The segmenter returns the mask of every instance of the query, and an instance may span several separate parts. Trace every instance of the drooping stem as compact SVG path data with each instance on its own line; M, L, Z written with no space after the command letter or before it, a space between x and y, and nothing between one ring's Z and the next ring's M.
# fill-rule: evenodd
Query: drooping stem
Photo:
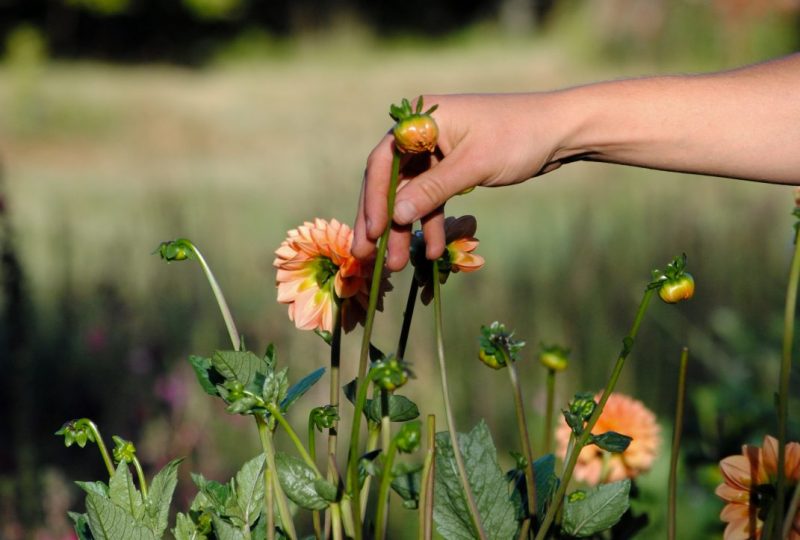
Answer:
M115 470L112 459L104 442L97 426L94 422L87 418L82 418L74 422L78 425L87 427L91 432L108 472L109 477L113 477Z
M654 288L648 288L645 292L637 311L631 330L623 341L623 345L614 367L608 383L594 411L587 422L581 435L577 437L575 445L570 455L558 488L535 539L544 540L556 514L562 506L563 499L574 469L581 451L588 441L592 431L599 418L608 399L615 387L627 357L630 353L650 301L655 292Z
M392 472L393 464L397 449L397 443L393 440L389 445L388 449L385 453L385 458L379 487L375 526L376 530L376 540L383 540L386 536L388 521L388 508L389 490L392 479Z
M360 393L361 386L367 386L366 376L368 364L369 347L380 289L387 246L393 218L394 204L399 175L400 161L400 153L395 148L394 152L387 201L387 222L386 227L379 240L372 278L368 306L366 314L358 371L357 386ZM359 500L358 471L359 442L361 422L366 395L364 392L364 400L355 402L348 460L348 476L347 481L348 491L353 502L351 506L355 531L355 540L362 540L362 524Z
M305 462L314 472L318 478L324 478L317 467L314 460L303 445L298 435L283 415L278 406L269 402L266 407L268 411L284 429Z
M677 488L677 470L683 420L686 383L686 375L688 359L688 348L684 347L681 354L679 372L673 435L672 448L670 460L669 481L668 508L668 540L675 540L676 536L676 510Z
M190 242L189 244L204 272L217 302L227 328L234 350L239 351L241 347L240 335L237 330L234 320L223 293L209 266L201 253L194 244Z
M501 346L500 351L505 358L506 364L510 379L514 398L518 430L521 444L526 463L525 466L525 476L527 495L527 506L528 514L523 525L523 530L529 529L531 521L535 515L536 503L535 481L533 463L533 456L524 408L524 404L518 375L514 361L507 352Z
M555 387L556 371L552 369L548 369L546 383L546 412L544 422L543 450L542 455L549 454L552 450L553 424L555 393Z
M786 480L785 463L787 435L789 388L792 360L792 351L796 305L797 301L798 283L800 276L800 242L796 237L795 242L795 248L790 270L786 296L784 323L783 349L779 383L778 400L778 450L776 500L776 512L777 518L775 523L779 524L783 523L786 492ZM782 529L781 525L776 525L774 529L773 538L780 540Z
M140 491L144 500L147 500L148 494L148 488L146 478L140 462L134 454L132 461L138 477Z
M440 371L440 376L447 424L452 446L453 454L474 529L481 540L486 540L487 536L483 528L479 512L469 483L458 440L453 413L450 404L448 384L447 380L443 333L441 298L439 279L439 269L437 260L433 262L434 308L435 330L437 346L437 353Z
M255 417L263 450L265 455L266 467L272 474L270 475L277 503L282 526L287 535L293 540L297 540L297 535L288 506L286 498L276 473L277 469L275 459L275 452L272 440L272 432L268 426L263 416L256 414ZM268 513L270 509L265 509Z
M433 526L432 521L433 507L435 464L435 415L427 415L427 449L422 471L421 475L420 496L420 500L419 504L420 512L419 538L426 540L430 540L432 537Z

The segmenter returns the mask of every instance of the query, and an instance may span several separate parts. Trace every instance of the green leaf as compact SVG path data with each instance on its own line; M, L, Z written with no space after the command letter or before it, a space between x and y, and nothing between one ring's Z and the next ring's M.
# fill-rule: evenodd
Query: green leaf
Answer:
M260 454L245 463L243 467L237 472L233 483L235 496L239 512L238 517L249 527L253 525L258 517L263 504L264 494L264 490L263 471L265 462L264 454Z
M281 411L286 411L290 406L307 392L324 374L326 370L322 367L314 371L289 388L285 398L280 403Z
M201 388L208 394L214 396L220 395L215 385L222 383L223 377L214 368L209 358L191 355L189 361L194 371Z
M606 451L614 453L622 453L627 449L632 440L631 437L613 431L609 431L598 435L591 435L591 442Z
M568 497L564 504L563 524L562 528L567 534L577 537L587 537L610 528L617 522L629 507L630 480L626 479L622 481L598 486L587 492L581 497Z
M217 540L244 540L246 537L243 531L235 527L216 515L212 517L214 530Z
M231 498L231 490L229 486L212 480L207 480L200 474L192 473L192 478L195 484L205 498L205 500L200 499L196 499L197 503L206 502L215 510L220 513L225 511Z
M259 373L271 372L265 360L248 351L216 351L211 358L211 362L213 366L225 379L238 381L247 389L256 378Z
M404 500L404 505L408 508L417 508L419 500L421 481L421 469L407 471L403 474L398 475L392 480L391 485L392 489Z
M176 516L176 526L171 530L176 540L207 540L207 536L197 530L197 528L193 520L187 515L179 512Z
M73 522L75 532L78 540L94 540L88 522L88 518L86 514L81 514L74 512L68 512L68 515Z
M108 493L109 487L104 483L99 481L89 482L79 481L74 482L88 494L96 494L106 498L109 496Z
M97 540L157 540L157 536L150 530L141 524L125 510L115 504L109 499L93 494L89 494L86 499L86 504L88 520L93 537Z
M276 465L280 483L288 498L300 507L310 510L323 510L330 504L317 493L314 485L316 478L314 471L301 459L278 451L276 455Z
M389 417L392 422L403 422L415 419L419 416L419 411L417 405L412 401L406 397L401 395L388 395L388 413ZM377 423L381 423L381 402L380 398L368 399L365 408L365 414L370 421Z
M515 518L515 509L510 499L506 480L498 464L496 452L488 427L482 420L469 434L459 434L458 441L464 460L469 482L476 500L483 527L490 539L505 540L513 537L517 529L517 522ZM465 498L457 472L453 449L447 432L436 433L436 461L434 519L439 534L448 539L472 539L478 536L473 527Z
M155 475L151 483L146 503L145 522L158 536L161 536L168 526L168 521L170 510L170 506L175 488L177 483L177 468L183 459L177 459L171 461Z
M272 403L279 404L287 396L288 388L287 368L278 372L272 371L266 374L261 388L260 388L262 399L267 403Z
M141 494L135 486L127 463L121 461L118 465L114 475L109 479L109 497L112 502L127 512L136 520L140 520L144 513L144 503Z
M322 478L317 478L314 482L314 487L316 492L325 500L329 502L336 502L338 498L338 491L335 485L328 481Z
M554 471L555 463L555 458L553 454L547 454L534 461L534 477L536 493L536 511L538 516L543 516L546 512L549 501L559 483ZM525 463L523 457L522 462L518 462L516 468L509 471L506 476L511 483L512 491L512 500L516 510L516 516L518 520L525 518L528 514L527 500L527 487L525 477Z

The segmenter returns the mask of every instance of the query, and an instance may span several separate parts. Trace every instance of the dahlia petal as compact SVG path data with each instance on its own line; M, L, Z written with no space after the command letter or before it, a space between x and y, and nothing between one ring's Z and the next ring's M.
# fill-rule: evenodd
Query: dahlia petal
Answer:
M751 466L748 458L743 455L735 455L727 457L720 461L720 469L726 482L731 485L748 491L751 485Z
M722 499L729 502L742 503L749 503L750 496L748 491L725 483L718 485L715 490L715 494Z

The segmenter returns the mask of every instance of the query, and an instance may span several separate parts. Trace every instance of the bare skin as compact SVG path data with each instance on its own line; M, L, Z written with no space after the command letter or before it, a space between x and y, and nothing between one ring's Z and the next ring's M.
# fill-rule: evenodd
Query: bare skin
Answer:
M425 106L440 105L433 115L440 128L439 151L427 169L402 184L396 198L393 229L389 237L387 267L396 272L407 264L411 223L422 220L429 259L439 257L444 250L443 205L449 198L470 187L512 185L546 173L572 161L586 160L774 183L800 184L800 53L783 58L730 71L709 74L645 78L607 82L544 93L480 95L424 96ZM377 145L368 158L355 225L352 252L358 258L370 258L387 221L386 201L392 157L392 136L387 134Z

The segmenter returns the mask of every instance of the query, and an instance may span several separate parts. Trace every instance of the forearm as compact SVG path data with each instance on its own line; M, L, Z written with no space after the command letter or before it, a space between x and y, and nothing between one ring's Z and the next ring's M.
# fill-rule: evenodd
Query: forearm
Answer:
M661 169L782 183L800 183L800 54L732 71L708 75L660 77L607 82L557 92L551 95L567 124L562 146L556 153L554 160L584 159Z

